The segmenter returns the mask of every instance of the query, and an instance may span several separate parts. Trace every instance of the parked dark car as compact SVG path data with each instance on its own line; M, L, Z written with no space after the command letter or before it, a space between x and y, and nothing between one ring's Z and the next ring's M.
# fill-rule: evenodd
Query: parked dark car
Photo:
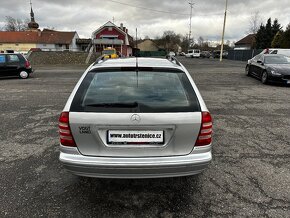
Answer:
M220 58L220 55L221 51L219 50L214 50L212 54L213 58ZM228 57L228 52L227 51L223 51L223 53L222 57L225 59L229 58Z
M249 60L247 65L246 66L245 70L247 75L252 75L256 77L261 80L261 82L265 84L269 82L276 82L286 84L290 84L290 63L289 58L283 55L269 54L260 54Z
M201 51L200 56L202 58L210 58L211 56L210 52L208 51Z
M0 53L0 77L9 77L18 76L18 77L23 79L27 79L33 71L30 63L22 54L10 53Z

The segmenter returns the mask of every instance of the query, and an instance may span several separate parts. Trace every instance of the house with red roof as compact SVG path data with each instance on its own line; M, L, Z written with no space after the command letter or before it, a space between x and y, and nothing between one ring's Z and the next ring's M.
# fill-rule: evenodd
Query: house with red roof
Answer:
M35 31L8 32L0 32L0 51L12 50L16 52L27 52L32 49L40 49L43 51L62 51L66 50L73 51L78 51L79 49L78 45L77 45L76 41L79 37L77 32L64 32L45 29L43 31L39 30Z
M256 34L250 34L246 36L240 40L235 43L235 49L252 49L254 47L256 40Z
M66 50L73 51L77 51L81 48L77 43L78 36L77 32L68 32L58 31L46 29L40 30L38 23L35 22L34 13L31 4L31 13L30 11L31 20L28 24L28 30L19 32L0 31L0 51L4 52L8 50L16 52L25 53L32 49L40 49L44 51L62 51Z
M113 23L109 21L105 24L96 30L92 33L92 43L96 52L100 52L104 50L104 48L108 47L112 47L114 48L124 56L132 56L134 44L133 39L128 33L128 29L121 24L120 27L117 26Z

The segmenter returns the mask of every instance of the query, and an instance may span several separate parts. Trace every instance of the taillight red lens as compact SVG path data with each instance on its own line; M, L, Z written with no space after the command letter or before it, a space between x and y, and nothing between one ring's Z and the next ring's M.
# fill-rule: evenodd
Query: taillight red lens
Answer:
M195 146L205 146L211 144L212 140L212 118L209 112L202 112L202 122L200 132L198 136L198 138L195 144Z
M31 65L29 61L27 59L25 63L25 68L27 69L31 68Z
M59 119L59 127L60 141L61 145L66 146L72 147L76 147L76 144L74 140L70 129L69 122L69 112L62 112Z

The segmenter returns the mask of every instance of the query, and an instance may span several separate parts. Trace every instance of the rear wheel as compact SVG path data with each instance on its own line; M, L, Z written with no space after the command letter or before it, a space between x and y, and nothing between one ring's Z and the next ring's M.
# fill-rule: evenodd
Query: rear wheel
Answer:
M268 82L268 75L266 71L265 70L262 74L261 82L264 84L267 84Z
M19 77L22 79L27 79L29 77L29 73L25 71L21 71L19 74Z

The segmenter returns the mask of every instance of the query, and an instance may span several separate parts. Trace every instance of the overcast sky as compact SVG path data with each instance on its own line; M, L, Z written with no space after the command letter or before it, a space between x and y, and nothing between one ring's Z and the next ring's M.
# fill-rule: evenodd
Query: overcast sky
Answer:
M139 37L143 38L148 35L151 39L162 35L163 31L168 30L172 30L179 34L186 35L189 31L189 18L190 8L187 0L113 0L115 1L106 0L32 0L36 20L39 24L40 28L53 27L57 30L72 31L77 31L81 37L91 37L91 33L106 22L115 20L115 24L119 26L121 22L128 28L131 35L135 35L135 28L138 28ZM284 27L290 22L290 7L289 0L228 0L228 17L226 27L225 40L236 41L245 36L249 25L250 17L258 10L264 24L268 18L277 18ZM225 0L194 0L195 4L193 9L192 26L192 33L195 39L200 36L211 41L220 41L223 23L225 4ZM11 0L7 1L1 0L0 15L0 26L4 26L5 16L11 16L17 18L24 19L29 17L30 7L29 0ZM164 13L142 9L147 8L159 11L170 12Z

